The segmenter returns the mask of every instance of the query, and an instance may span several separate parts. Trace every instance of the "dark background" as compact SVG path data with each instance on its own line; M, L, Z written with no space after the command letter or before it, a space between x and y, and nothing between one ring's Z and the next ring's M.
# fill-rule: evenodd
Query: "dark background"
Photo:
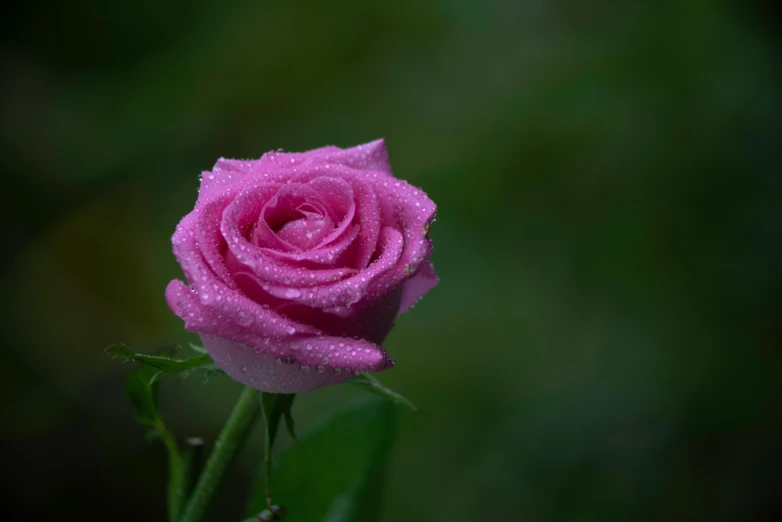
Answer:
M106 345L122 341L142 352L194 339L164 304L163 289L180 271L169 248L174 226L195 202L198 174L222 157L256 158L270 149L304 150L328 144L350 146L385 136L396 175L424 188L439 206L433 259L442 284L400 320L387 342L398 366L380 377L429 411L423 419L400 409L383 508L383 522L475 521L782 520L782 270L782 187L779 11L772 2L443 1L347 2L221 2L74 0L6 4L0 17L0 218L4 226L0 279L3 351L0 369L2 518L9 520L164 520L165 457L161 445L146 442L123 394L124 366L100 353ZM163 412L175 433L214 439L240 388L225 377L204 385L195 377L163 384ZM213 520L236 521L260 452L258 433L222 489ZM361 390L340 386L301 396L295 409L302 432L362 394Z

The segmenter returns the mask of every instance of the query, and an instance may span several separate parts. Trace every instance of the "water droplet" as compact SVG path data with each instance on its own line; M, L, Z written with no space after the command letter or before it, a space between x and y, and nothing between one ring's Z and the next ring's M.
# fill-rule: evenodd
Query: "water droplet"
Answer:
M304 373L309 373L310 369L310 367L305 365L301 365L299 369Z
M300 296L301 292L296 289L290 288L286 290L284 294L286 298L296 298Z

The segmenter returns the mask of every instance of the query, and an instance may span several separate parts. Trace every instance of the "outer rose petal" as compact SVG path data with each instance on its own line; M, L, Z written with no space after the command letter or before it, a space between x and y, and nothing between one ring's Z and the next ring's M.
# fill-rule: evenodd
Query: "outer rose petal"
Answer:
M384 139L379 139L372 142L345 149L329 146L301 153L270 152L266 154L258 161L261 167L291 167L312 159L318 159L325 163L341 165L359 170L380 172L391 175L391 169L386 146Z
M341 150L337 153L331 154L324 157L326 161L343 165L362 170L368 170L382 172L391 175L391 169L385 142L382 138L372 142L347 149Z
M431 263L427 261L421 264L418 273L404 283L402 287L402 297L399 310L399 313L403 313L415 304L421 297L438 284L439 280Z
M233 299L229 301L240 301L222 304L229 299L212 300L208 303L203 303L199 296L179 280L172 280L166 289L166 300L171 310L185 321L185 328L190 331L211 334L234 339L264 351L273 356L288 356L288 352L280 349L278 345L267 344L272 339L292 338L293 335L318 335L319 329L290 320L262 307L243 296L241 300Z
M280 326L283 330L250 324L245 327L217 313L208 306L201 303L197 296L180 281L174 280L167 286L166 297L170 308L185 321L186 329L199 333L207 350L217 365L235 379L251 387L274 393L297 393L340 382L352 373L367 371L381 371L392 366L393 362L385 349L369 341L356 339L323 335L295 335L287 333L290 324L300 324L280 318L275 327ZM318 331L308 327L296 331L305 333Z
M309 368L306 372L293 364L278 364L274 358L261 353L256 353L249 347L220 338L202 334L201 338L205 348L218 366L234 379L248 386L272 393L298 393L312 390L320 387L340 383L352 375L348 372L335 373L331 370L319 372L314 368Z
M319 309L290 303L277 308L277 311L294 320L318 328L329 336L358 338L367 340L380 345L392 328L395 319L399 312L403 288L400 286L378 299L373 300L365 304L364 308L356 314L344 318Z
M361 367L384 369L394 364L384 351L371 343L364 341L332 337L307 338L293 342L294 350L300 352L300 363L287 364L277 359L256 351L244 345L202 333L201 338L205 348L218 366L234 379L250 387L273 393L300 393L344 381Z
M392 176L385 140L381 139L346 149L341 149L334 146L328 146L301 153L270 152L265 154L258 160L235 160L220 158L211 172L203 172L198 201L205 201L226 190L248 177L269 182L278 182L290 177L290 173L281 170L289 171L308 160L315 159L328 164L343 165L360 170L380 172Z

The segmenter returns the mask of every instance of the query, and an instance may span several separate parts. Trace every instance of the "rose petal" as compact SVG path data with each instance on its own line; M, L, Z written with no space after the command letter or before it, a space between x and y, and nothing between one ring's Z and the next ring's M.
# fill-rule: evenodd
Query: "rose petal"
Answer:
M284 303L280 302L275 311L293 320L316 327L331 336L361 338L380 345L391 330L394 321L399 311L403 287L399 286L378 299L371 300L362 307L354 314L347 317L341 317L317 308L293 303Z
M336 178L324 177L320 177L309 182L308 185L318 192L324 199L328 207L331 211L331 217L334 222L338 223L337 227L318 244L318 248L326 246L333 242L342 236L345 230L351 226L355 213L355 209L354 196L352 188L346 181Z
M260 287L270 282L295 288L306 288L324 284L330 284L355 274L356 270L349 268L324 268L312 269L294 266L279 261L269 256L264 257L261 265L260 274L240 261L228 250L225 257L225 263L233 278L243 275L250 277Z
M440 282L431 263L427 261L420 265L419 271L411 278L403 283L402 289L402 296L398 313L403 313L413 306L425 294L436 286Z
M180 224L181 230L185 231L189 230L193 231L195 241L205 261L218 278L231 288L235 288L236 286L227 267L222 253L225 245L225 240L220 232L219 225L222 213L230 200L226 198L219 198L200 205L184 218ZM187 256L182 247L188 244L177 241L180 246L174 248L178 256Z
M287 298L292 302L322 309L339 316L344 317L350 316L356 312L354 305L361 302L368 288L378 279L396 266L403 249L404 242L401 233L387 226L381 232L379 243L381 250L379 257L365 269L353 276L328 285L317 286L306 291L293 290L288 286L269 285L269 293L279 298ZM391 287L387 287L383 290L390 291Z
M313 159L326 164L342 165L360 170L378 172L388 175L392 174L385 141L381 139L344 150L332 145L300 153L270 152L265 154L258 160L240 160L221 158L217 161L211 172L203 172L198 202L205 201L237 185L238 181L246 181L247 176L265 183L283 181L296 174L295 170L303 163Z
M390 219L394 227L404 232L404 248L395 270L389 271L378 284L380 293L386 288L400 284L418 271L420 264L431 255L431 241L428 236L428 230L434 219L436 207L424 192L400 180L385 180L375 185L382 208L381 212L385 221Z
M271 152L263 155L259 162L261 168L292 168L310 160L315 159L327 164L342 165L360 170L380 172L391 175L391 169L386 146L384 139L379 139L372 142L345 149L329 146L300 153Z
M303 215L299 218L288 222L277 231L277 235L287 243L292 245L300 251L307 251L322 241L333 229L333 223L329 217L311 212L298 211Z
M346 219L351 219L355 210L354 196L352 186L343 179L327 176L322 176L308 182L307 185L309 187L324 200L327 207L330 211L330 216L336 224Z
M175 314L184 320L186 329L190 331L203 332L227 338L238 339L245 343L276 356L280 355L269 348L269 340L289 337L297 333L313 335L319 333L316 328L298 323L255 304L256 307L264 312L259 317L253 314L258 311L251 307L239 310L214 307L205 304L199 299L199 295L179 280L172 280L167 287L165 294L168 305Z
M287 364L277 363L274 357L256 352L244 345L202 333L201 338L205 348L218 366L234 379L245 385L271 393L301 393L321 387L340 383L349 378L352 373L342 371L335 373L332 368L319 370L315 367L304 370L297 364Z
M345 191L345 201L335 201L334 196L329 203L319 196L321 203L337 212L346 211L345 215L336 218L342 220L335 230L320 243L331 243L325 248L318 247L307 251L295 250L268 227L268 223L261 218L261 210L273 201L293 197L289 202L300 202L294 195L304 196L302 191L312 195L313 188L299 183L279 186L266 184L248 186L238 193L233 202L225 209L220 226L223 235L232 254L261 278L266 278L267 271L277 271L279 264L268 265L268 256L283 262L294 262L302 268L314 268L314 265L333 265L350 246L357 236L359 231L355 225L351 225L354 209L351 186L343 180L334 180L326 183L334 190ZM248 228L253 226L253 240L249 241L247 232Z
M182 306L188 306L186 313L180 308L171 307L174 312L186 321L196 319L196 315L205 311L191 303L191 298L195 298L204 308L208 308L212 313L224 316L226 331L232 331L236 323L246 327L253 327L264 335L289 335L297 331L316 334L317 330L302 324L297 324L274 313L248 298L236 289L228 286L221 281L205 262L198 249L193 230L180 225L172 238L175 254L187 277L190 284L196 290L197 296L189 291L183 293L182 288L176 285L177 281L170 283L167 292L176 290L176 297L180 298Z
M248 386L268 392L277 393L298 393L341 382L349 378L351 374L365 370L378 371L391 367L393 363L383 348L364 341L329 337L319 337L298 340L292 350L297 353L296 360L287 363L256 351L247 346L207 334L201 336L205 348L218 366L234 379Z
M352 266L359 270L365 268L369 263L378 246L378 242L382 225L379 204L374 190L371 184L359 178L353 178L351 182L355 195L357 208L356 213L361 228L361 232L358 239L358 247Z
M262 170L258 160L232 160L220 158L216 163L211 172L203 172L201 176L201 183L198 196L197 206L216 197L221 197L240 188L246 182L246 178L252 178L256 183L279 183L287 177L285 173Z
M245 385L271 393L301 393L321 387L340 383L349 378L352 373L342 371L335 373L332 368L320 371L315 367L304 370L297 364L287 364L277 363L275 358L261 353L257 353L247 346L209 335L200 335L204 346L217 365L233 378Z
M361 170L370 170L385 173L391 175L392 173L388 156L386 144L384 139L379 139L372 142L344 150L340 153L334 155L338 158L328 158L332 161Z
M259 250L269 258L275 258L282 261L294 262L296 265L309 268L316 269L318 265L323 265L334 266L342 268L339 263L343 255L352 245L355 240L359 235L360 229L360 225L352 225L347 228L340 238L332 241L330 245L313 249L308 251L301 251L287 252L269 248L263 248Z
M285 220L289 220L300 214L297 208L304 205L308 205L320 211L325 213L328 206L326 202L316 190L308 185L294 183L281 186L270 200L266 202L262 209L253 229L251 243L256 247L266 247L284 251L299 251L299 248L285 241L284 237L277 233L278 225L282 225ZM225 224L230 225L232 219L235 219L241 215L244 204L244 198L237 198L231 209L226 215ZM331 214L329 217L332 222L342 220L344 216L335 217ZM235 241L233 245L240 245L248 242L242 234L243 241ZM243 193L251 193L251 191L243 191Z

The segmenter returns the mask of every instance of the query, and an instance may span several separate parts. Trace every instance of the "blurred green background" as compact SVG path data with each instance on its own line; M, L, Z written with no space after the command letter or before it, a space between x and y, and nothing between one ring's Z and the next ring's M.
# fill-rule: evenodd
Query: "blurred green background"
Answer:
M4 255L1 260L3 362L0 368L3 518L7 520L164 520L165 456L161 444L146 442L122 392L129 367L100 353L110 343L123 342L142 352L194 339L164 304L163 289L180 274L169 243L176 223L194 204L199 175L221 157L256 158L269 149L304 150L328 144L347 146L386 137L395 174L428 192L438 206L433 260L442 283L409 313L400 317L387 343L398 365L380 377L428 411L423 418L398 408L398 434L388 464L382 522L507 521L782 520L782 206L780 12L772 2L445 1L221 2L75 0L6 4L0 19L0 168ZM229 378L164 382L162 410L174 432L214 440L240 389ZM259 431L220 491L212 520L236 521L260 456ZM340 385L301 396L294 410L303 433L364 397L362 390Z

